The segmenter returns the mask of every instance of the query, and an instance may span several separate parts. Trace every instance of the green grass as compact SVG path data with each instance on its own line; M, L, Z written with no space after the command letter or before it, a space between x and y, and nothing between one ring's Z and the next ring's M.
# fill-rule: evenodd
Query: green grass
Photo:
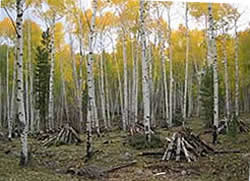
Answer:
M104 180L118 181L123 180L127 180L131 181L136 180L154 181L159 180L179 181L183 180L198 181L240 181L247 180L248 176L248 172L247 157L244 155L250 151L250 133L237 135L237 139L233 140L233 137L225 135L220 135L219 140L220 144L216 145L216 150L240 150L244 153L236 154L230 154L212 155L200 158L197 162L192 163L171 161L167 162L160 162L161 157L137 156L142 150L137 150L128 143L127 133L120 131L116 129L111 132L106 133L102 138L94 137L94 151L97 151L88 163L84 163L85 157L85 141L79 145L72 145L54 146L47 148L43 148L40 142L30 138L29 141L33 155L31 164L25 168L20 168L19 163L19 159L16 154L20 151L20 143L19 139L15 139L11 142L6 142L0 141L0 181L16 180L19 181L40 180L45 181L88 180L87 178L58 173L58 171L66 170L71 167L76 168L80 168L89 165L95 165L101 169L105 169L126 163L133 160L137 160L137 164L130 167L121 169L109 174ZM170 137L174 131L181 129L179 128L173 128L171 129L160 129L156 131L163 143L161 148L148 148L143 151L163 151L165 137ZM193 119L188 121L188 126L192 128L195 133L200 132L203 128L203 122L198 119ZM188 175L183 175L179 172L169 171L168 168L187 171L187 173L192 172ZM210 145L212 139L211 135L202 136ZM159 176L154 176L154 173L167 172L167 174ZM6 150L11 150L11 153L5 154ZM85 136L81 135L81 139L85 140ZM111 141L106 144L103 143L107 140Z

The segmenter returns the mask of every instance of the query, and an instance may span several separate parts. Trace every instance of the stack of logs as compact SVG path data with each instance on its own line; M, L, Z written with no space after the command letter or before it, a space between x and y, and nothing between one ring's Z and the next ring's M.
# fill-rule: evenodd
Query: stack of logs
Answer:
M244 133L249 132L250 128L249 127L243 120L239 119L238 121L237 119L238 130L239 128L240 133Z
M145 134L145 129L143 124L138 122L134 124L135 125L130 126L129 131L130 136L134 136L136 134L140 134L141 135ZM153 130L151 128L150 133L153 134L154 134Z
M74 128L70 127L69 125L65 125L60 131L59 133L48 137L42 141L43 146L48 147L52 145L72 144L76 143L77 144L82 142L82 141L79 136L79 135Z
M174 133L171 139L167 138L167 139L169 143L167 148L163 155L162 160L177 160L175 161L183 160L187 160L188 162L195 161L201 156L205 156L209 153L213 153L215 150L197 136L193 134L190 130L185 130L184 128L184 130L177 132Z

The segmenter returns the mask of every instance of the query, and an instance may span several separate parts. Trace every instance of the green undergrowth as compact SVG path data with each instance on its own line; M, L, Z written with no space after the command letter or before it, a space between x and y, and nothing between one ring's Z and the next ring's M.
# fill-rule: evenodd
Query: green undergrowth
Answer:
M85 152L86 147L85 142L86 138L85 135L80 135L84 142L78 145L72 145L52 146L48 148L41 147L41 142L36 141L35 139L29 138L29 143L32 154L32 162L27 168L20 168L19 164L20 140L15 138L12 142L4 141L0 141L0 181L16 180L19 181L39 180L46 181L59 181L89 180L84 177L73 176L69 174L61 173L70 168L80 168L91 165L105 170L109 168L114 167L136 160L137 164L126 168L120 169L109 174L102 180L120 181L124 180L133 181L155 181L159 180L176 181L188 180L193 181L240 181L247 180L248 176L248 167L247 162L249 158L248 153L250 149L250 133L240 134L236 135L237 139L234 137L226 135L220 135L218 139L220 143L215 146L212 145L212 137L210 134L201 136L203 139L217 150L239 150L243 153L235 154L223 154L209 155L206 157L201 157L198 161L193 163L169 161L170 162L161 162L161 156L139 156L140 153L148 151L153 152L161 152L165 150L166 144L165 138L172 136L173 132L180 130L180 126L169 129L155 129L156 135L152 137L153 145L145 145L145 136L130 137L128 134L117 129L107 132L100 137L93 136L94 148L94 154L90 160L86 163ZM187 126L191 128L196 134L204 130L204 122L198 119L191 119L187 121ZM155 173L166 172L166 175L155 176ZM184 172L170 171L172 170L178 170Z

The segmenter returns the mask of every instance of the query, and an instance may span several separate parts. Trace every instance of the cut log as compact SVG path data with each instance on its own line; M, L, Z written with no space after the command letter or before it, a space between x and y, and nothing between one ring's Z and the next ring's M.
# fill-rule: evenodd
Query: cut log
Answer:
M241 153L241 151L239 150L224 150L220 151L214 151L214 154L224 154L237 153Z
M43 146L48 147L52 145L72 144L76 143L77 144L82 142L82 141L79 136L77 132L71 127L67 125L61 129L59 133L45 138L42 142Z
M190 129L185 129L185 128L182 130L174 133L171 139L170 144L169 142L166 150L163 155L162 160L174 160L178 161L183 160L183 159L188 161L189 162L198 160L199 157L202 156L206 155L210 153L214 153L215 151L212 147L208 145L205 141L200 139L198 136L194 135Z
M164 154L164 152L142 152L137 156L163 156Z
M122 165L110 168L111 169L104 170L105 173L109 173L115 171L119 169L125 168L133 165L137 163L137 162L138 161L134 160L128 163L126 163Z

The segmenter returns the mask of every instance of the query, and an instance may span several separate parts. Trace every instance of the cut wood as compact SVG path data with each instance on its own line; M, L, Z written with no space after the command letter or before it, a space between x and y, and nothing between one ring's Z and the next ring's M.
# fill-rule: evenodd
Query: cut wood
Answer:
M164 152L142 152L138 155L141 156L163 156L164 154Z
M171 141L168 145L166 150L163 155L162 160L174 160L178 161L183 160L183 159L188 161L189 162L198 160L199 157L202 156L206 155L210 153L214 153L215 151L212 147L208 145L205 141L200 139L199 137L192 133L192 131L184 128L183 130L174 133L171 139ZM146 153L143 154L146 155Z
M77 143L81 143L82 141L79 136L77 132L73 128L68 125L67 125L61 129L60 132L54 135L50 136L46 136L44 140L42 142L43 146L48 147L52 145L72 144Z
M133 165L137 163L136 159L135 161L134 159L133 161L126 163L122 165L110 168L111 169L104 170L105 173L109 173L115 171L119 169L125 168Z

